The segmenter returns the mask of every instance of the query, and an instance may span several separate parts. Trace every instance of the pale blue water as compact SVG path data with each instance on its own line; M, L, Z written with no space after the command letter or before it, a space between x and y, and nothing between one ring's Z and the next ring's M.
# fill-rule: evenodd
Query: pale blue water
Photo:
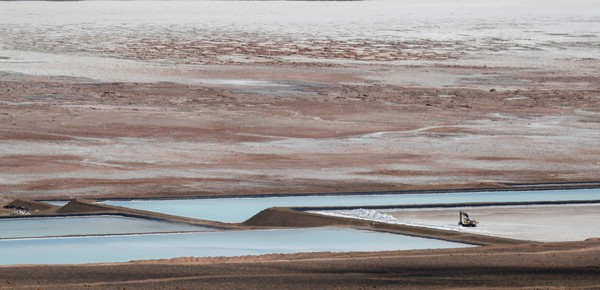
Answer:
M51 201L53 200L48 201L40 200L40 202L42 202L58 206L63 206L69 203L69 201L67 200Z
M459 248L472 246L466 244L362 230L326 228L318 229L237 231L145 235L129 236L117 236L27 239L23 240L0 240L0 265L21 264L72 264L110 262L120 262L144 259L161 259L187 256L202 257L257 255L273 253L321 252L380 251L414 249Z
M139 233L173 232L194 231L210 231L214 229L204 227L185 224L118 216L81 216L77 217L60 217L22 218L0 219L0 239L17 238L50 237L74 235L99 235L116 234Z
M138 200L118 201L110 200L103 202L107 204L157 212L174 215L201 219L235 223L242 222L263 210L272 207L302 207L339 206L360 206L397 205L455 203L478 202L517 202L550 201L583 200L600 200L600 189L583 189L579 190L527 191L470 192L466 193L407 194L336 196L303 196L281 197L247 198L223 198L168 200Z

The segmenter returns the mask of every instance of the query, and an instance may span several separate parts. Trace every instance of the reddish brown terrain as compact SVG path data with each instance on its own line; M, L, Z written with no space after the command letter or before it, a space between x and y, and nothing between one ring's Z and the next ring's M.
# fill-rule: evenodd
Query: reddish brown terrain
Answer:
M584 0L548 4L543 1L481 1L450 5L442 1L381 1L303 2L299 1L265 3L245 1L144 2L142 7L126 2L20 3L0 2L0 205L18 198L30 199L170 197L461 188L503 188L512 183L596 182L600 180L600 69L597 2ZM597 239L576 242L491 245L468 249L335 254L325 253L208 259L193 258L100 265L0 266L0 289L75 289L93 287L100 289L182 289L203 288L303 289L429 288L599 289L600 281L600 247ZM3 216L12 210L0 209Z
M523 1L471 3L463 7L441 2L435 5L386 0L382 2L304 3L196 2L178 5L155 2L141 6L94 2L32 5L7 2L0 15L0 198L116 197L323 192L425 188L486 187L509 183L592 181L600 180L600 91L597 20L589 0L547 6Z
M169 83L84 83L47 77L20 77L16 80L1 81L0 136L3 143L0 173L6 179L0 186L3 198L92 196L97 197L165 196L297 192L319 192L484 186L505 182L550 182L595 180L600 172L600 151L596 145L600 137L600 92L596 89L529 89L493 91L469 88L421 88L378 84L366 85L343 84L357 79L353 76L323 73L317 69L299 68L303 75L277 73L278 77L294 80L315 78L323 81L293 88L300 96L264 94L270 87L244 87L241 93L238 89Z

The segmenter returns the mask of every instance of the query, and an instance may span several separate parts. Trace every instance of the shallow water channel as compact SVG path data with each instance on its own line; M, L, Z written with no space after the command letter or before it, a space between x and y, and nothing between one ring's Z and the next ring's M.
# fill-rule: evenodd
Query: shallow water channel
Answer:
M11 240L0 240L0 264L6 265L17 264L68 264L114 262L147 259L163 259L187 256L202 257L256 255L275 253L322 252L377 251L412 249L455 248L470 247L470 245L444 241L362 230L329 228L320 228L316 229L270 230L233 231L189 233L118 236L51 238Z
M118 216L112 216L104 215L102 216L51 217L36 217L0 219L0 239L30 238L43 237L74 236L97 235L109 235L143 233L153 233L203 231L211 231L215 229L205 227L173 222L151 220L147 219Z
M337 206L384 206L389 205L393 209L393 205L434 204L452 204L482 202L524 202L547 201L592 200L600 200L600 189L578 189L580 190L524 191L461 192L456 193L408 194L345 195L315 196L258 197L254 198L214 198L159 200L107 200L102 203L113 205L157 212L174 215L209 220L234 223L243 222L262 210L272 207L314 207Z

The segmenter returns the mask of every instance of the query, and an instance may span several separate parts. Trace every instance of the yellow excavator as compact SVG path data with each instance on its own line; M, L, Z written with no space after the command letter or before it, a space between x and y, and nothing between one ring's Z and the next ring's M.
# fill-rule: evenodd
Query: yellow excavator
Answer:
M469 215L461 210L459 213L459 220L458 225L465 227L476 227L479 222L475 220L469 218Z

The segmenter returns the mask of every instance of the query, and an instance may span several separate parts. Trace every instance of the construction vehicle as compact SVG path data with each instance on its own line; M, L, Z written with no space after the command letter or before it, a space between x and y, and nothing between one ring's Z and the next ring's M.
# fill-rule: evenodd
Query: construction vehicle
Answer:
M469 216L466 212L460 211L459 214L459 220L458 225L465 227L476 227L479 222L475 220L469 218Z

